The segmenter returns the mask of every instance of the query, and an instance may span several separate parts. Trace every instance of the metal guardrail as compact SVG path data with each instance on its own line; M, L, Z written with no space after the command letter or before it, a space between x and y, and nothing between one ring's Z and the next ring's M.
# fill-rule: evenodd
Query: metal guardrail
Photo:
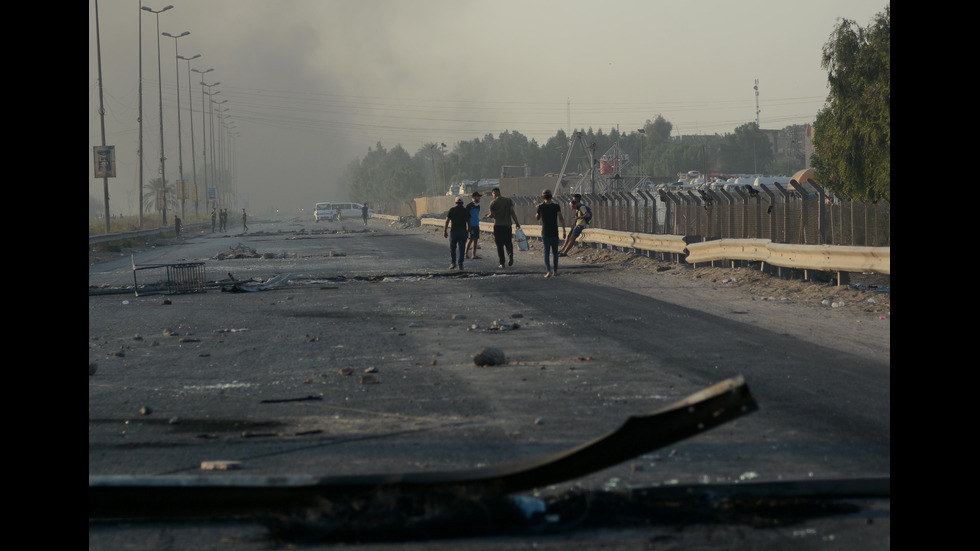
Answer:
M97 244L128 240L133 239L149 238L162 235L173 236L175 231L173 226L161 226L152 228L140 230L135 230L92 235L89 236L89 246ZM210 222L200 222L198 223L186 224L182 225L182 231L203 230L210 227Z
M882 274L890 274L890 247L875 247L824 245L798 245L775 243L761 239L720 239L716 240L688 244L687 263L698 263L725 260L742 260L763 262L775 266L787 268L841 272L870 272Z
M890 247L873 247L830 245L801 245L774 243L765 239L722 239L692 243L687 243L685 236L622 232L589 227L577 240L581 243L592 243L629 249L685 255L685 261L692 264L715 261L732 260L758 261L785 268L818 270L836 272L867 272L890 274ZM540 225L521 226L528 237L540 237ZM422 218L421 225L443 227L445 219L431 218ZM492 233L492 224L481 224L481 232Z

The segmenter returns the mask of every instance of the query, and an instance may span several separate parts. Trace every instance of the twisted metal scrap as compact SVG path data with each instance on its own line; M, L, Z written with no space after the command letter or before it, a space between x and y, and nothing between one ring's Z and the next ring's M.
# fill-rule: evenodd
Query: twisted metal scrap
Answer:
M313 476L228 477L192 476L89 476L89 519L126 518L133 519L218 517L248 514L260 509L308 506L322 499L350 499L386 493L438 492L447 494L465 492L490 498L533 489L582 477L700 433L759 409L743 378L738 376L716 384L649 415L631 417L618 429L595 440L556 454L522 462L457 471L317 477Z

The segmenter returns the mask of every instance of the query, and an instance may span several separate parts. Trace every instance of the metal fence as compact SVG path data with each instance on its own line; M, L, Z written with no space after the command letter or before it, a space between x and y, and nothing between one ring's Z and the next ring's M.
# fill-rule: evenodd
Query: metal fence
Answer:
M630 232L689 236L696 240L727 238L759 238L778 243L890 247L890 202L866 203L840 200L825 194L819 186L808 184L796 184L792 186L755 187L747 186L737 188L666 191L607 192L602 194L583 194L583 202L591 207L594 216L591 227ZM539 197L513 197L518 218L524 224L536 224L534 217ZM555 201L562 206L566 225L574 224L574 213L568 207L572 196L563 194L555 197Z

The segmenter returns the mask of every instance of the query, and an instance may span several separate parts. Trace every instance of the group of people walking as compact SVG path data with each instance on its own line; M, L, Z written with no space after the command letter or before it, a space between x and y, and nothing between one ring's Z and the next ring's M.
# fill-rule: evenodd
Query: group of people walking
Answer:
M552 201L552 192L546 189L541 194L542 201L537 207L535 217L541 224L541 237L544 248L545 277L558 276L558 260L560 256L566 256L587 225L591 223L592 216L591 209L581 203L581 194L574 194L570 209L576 212L575 224L566 239L565 223L560 206ZM476 253L478 247L481 193L474 192L470 203L464 206L463 196L457 196L454 207L449 210L444 226L444 236L450 239L451 269L463 270L465 258L479 259ZM512 220L517 230L521 229L512 200L501 195L499 188L492 189L493 199L489 206L489 212L482 218L493 219L493 234L500 268L513 265L513 235ZM559 250L559 225L561 229L561 239L566 240ZM467 255L472 248L472 256Z
M228 214L227 209L223 208L218 211L213 207L211 212L212 232L215 232L216 223L218 227L218 231L227 231ZM247 222L247 215L244 207L242 210L242 219L243 231L248 231Z

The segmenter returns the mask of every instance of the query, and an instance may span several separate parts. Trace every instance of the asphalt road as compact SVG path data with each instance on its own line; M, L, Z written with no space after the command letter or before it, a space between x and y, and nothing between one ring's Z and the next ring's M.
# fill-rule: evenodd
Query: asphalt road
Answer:
M89 298L89 359L98 369L89 379L89 475L200 475L202 461L239 460L241 470L205 472L214 477L297 474L348 475L466 469L539 457L579 445L618 428L629 416L649 413L719 381L742 374L759 405L759 411L695 437L579 479L538 489L533 496L546 497L574 490L615 492L668 485L886 477L890 475L890 356L797 330L778 331L745 315L725 315L685 290L671 290L653 277L638 282L609 267L587 266L565 257L559 278L544 278L539 249L516 253L514 267L498 269L491 242L483 241L482 259L467 261L466 272L449 271L448 241L431 228L400 229L376 220L318 223L303 220L253 221L248 234L198 234L136 256L141 265L204 261L208 282L291 275L290 283L260 292L223 292L214 284L205 293L139 296L111 291L134 280L129 256L90 266L89 285L103 288ZM402 548L569 548L640 549L658 540L657 548L723 547L729 536L748 548L889 548L888 502L858 515L765 530L738 524L706 530L669 528L598 530L560 536L403 543ZM173 547L219 548L222 538L249 549L270 548L254 524L118 524L90 523L90 549L151 549L168 540ZM472 356L488 345L504 351L508 364L476 368ZM273 258L215 259L241 245ZM137 274L143 283L160 277L148 269ZM493 330L494 321L511 329Z

